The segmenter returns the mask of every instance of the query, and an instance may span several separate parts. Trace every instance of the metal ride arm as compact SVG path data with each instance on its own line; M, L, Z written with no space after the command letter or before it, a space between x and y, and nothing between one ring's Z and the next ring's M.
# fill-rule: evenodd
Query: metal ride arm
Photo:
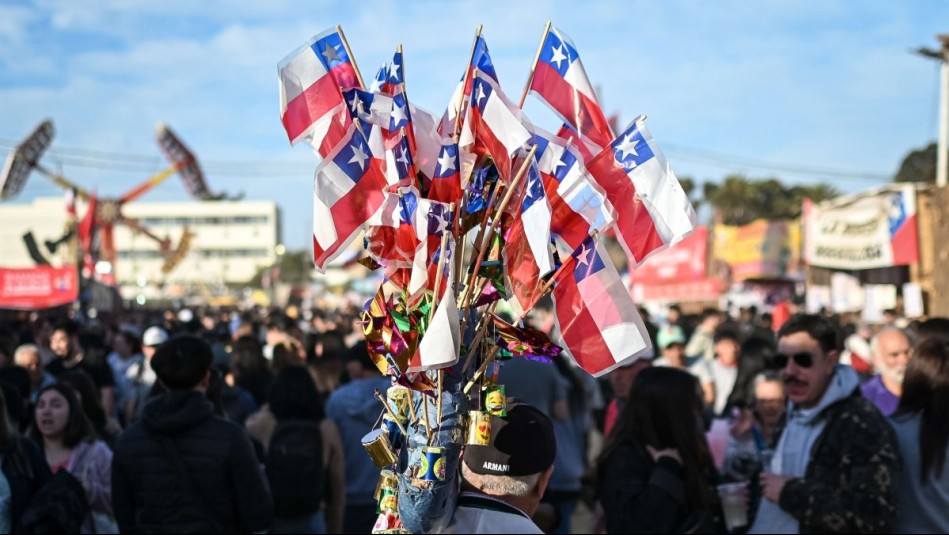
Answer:
M147 236L159 244L162 256L166 255L170 249L170 240L167 238L162 238L153 233L136 220L122 216L120 221L134 232Z
M51 179L54 182L61 187L68 190L71 189L75 191L77 196L87 201L92 197L92 194L78 185L70 181L64 177L47 169L37 162L34 166L34 169Z
M121 196L119 202L122 203L130 202L140 197L145 193L160 184L173 175L180 169L180 164L177 163L159 172L147 180Z

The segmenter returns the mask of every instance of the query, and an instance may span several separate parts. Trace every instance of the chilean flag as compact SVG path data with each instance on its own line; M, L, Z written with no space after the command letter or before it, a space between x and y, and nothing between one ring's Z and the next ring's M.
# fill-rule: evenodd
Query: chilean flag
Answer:
M613 137L607 120L598 102L575 47L569 37L551 26L544 38L529 89L536 94L584 137L602 147L608 145Z
M553 294L556 315L563 346L583 369L595 377L602 375L617 367L631 363L651 351L649 337L635 304L606 252L591 236L585 240L571 256L572 267L555 283Z
M521 318L532 307L540 296L538 287L540 279L553 269L553 260L550 248L551 216L551 208L546 197L542 178L536 164L536 159L532 159L527 170L526 183L518 215L508 230L503 251L507 286L515 299L511 301L512 307Z
M341 91L359 86L358 79L339 33L333 28L316 36L283 59L278 65L281 119L292 145L307 137L322 156L328 154L327 146L333 147L345 134L345 123L338 122L346 116Z
M462 194L460 180L460 169L458 144L447 140L441 147L441 150L435 165L434 172L427 197L432 200L447 203L460 203Z
M442 135L451 136L453 133L456 116L461 114L464 119L464 109L458 109L459 105L463 107L468 101L472 91L473 84L472 77L475 69L491 78L495 83L499 83L498 77L485 40L479 33L476 39L471 60L455 89L441 122L440 130Z
M679 241L691 232L696 224L696 213L667 161L643 123L635 121L588 165L589 172L605 192L617 215L616 234L630 258L630 266L638 265L651 253Z
M313 233L314 261L318 270L324 270L328 262L337 256L355 237L357 233L383 204L386 184L381 161L371 157L371 150L367 142L353 125L335 149L320 163L315 172L314 191L314 212Z
M396 193L386 193L384 205L369 220L370 227L367 235L368 251L371 257L383 266L393 265L403 267L410 267L419 243L415 230L416 209L419 201L418 191L411 187L402 188Z
M415 235L418 241L418 246L415 252L410 280L408 287L411 302L424 295L424 291L433 289L439 260L440 243L442 236L453 232L453 210L450 204L435 201L427 199L420 199L417 206L415 222ZM440 293L449 287L443 279L440 289ZM450 246L446 251L446 256L451 254ZM443 277L448 273L443 270ZM449 238L450 244L455 241Z
M458 362L461 337L460 333L459 316L454 291L450 290L454 282L453 263L450 259L453 240L448 239L443 267L445 280L440 286L444 290L434 309L431 321L419 344L418 350L409 362L407 373L412 373L449 367L454 365ZM433 267L437 267L436 262L432 261Z
M538 167L543 178L543 183L551 209L551 230L572 249L577 249L589 234L594 230L601 231L613 224L615 220L613 209L602 190L588 173L576 145L539 129L535 129L532 141L538 148L537 153Z
M478 72L474 78L466 127L459 141L459 147L470 147L473 143L475 152L481 153L486 152L491 155L501 177L510 182L511 177L511 156L530 139L531 135L522 123L520 115L489 76Z

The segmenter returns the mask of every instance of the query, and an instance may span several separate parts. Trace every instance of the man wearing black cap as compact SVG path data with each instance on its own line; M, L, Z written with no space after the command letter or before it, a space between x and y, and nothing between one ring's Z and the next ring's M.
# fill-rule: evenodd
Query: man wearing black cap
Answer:
M509 409L506 417L491 417L491 437L488 445L467 444L463 452L461 465L462 489L451 523L440 533L544 533L531 519L539 504L551 475L556 454L556 442L551 421L536 408L525 404L516 404Z

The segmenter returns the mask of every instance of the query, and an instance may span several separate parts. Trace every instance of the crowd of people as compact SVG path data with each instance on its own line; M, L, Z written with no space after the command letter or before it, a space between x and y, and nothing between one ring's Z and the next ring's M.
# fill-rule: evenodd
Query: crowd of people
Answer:
M715 309L688 316L675 307L646 323L656 351L597 380L580 370L563 354L549 364L522 359L505 360L498 379L513 399L502 426L519 438L517 450L470 450L460 468L462 491L449 532L682 532L783 533L828 532L949 532L949 471L944 470L949 444L949 319L906 322L890 313L884 325L868 326L829 314L795 315L780 325L751 307L735 318ZM392 383L377 370L364 346L358 308L328 311L291 309L139 311L93 319L32 313L5 316L0 323L0 532L206 532L369 533L379 513L375 492L380 471L362 449L361 439L377 423L382 408L374 394ZM556 329L551 302L540 302L527 321L548 334ZM494 473L498 455L510 472Z

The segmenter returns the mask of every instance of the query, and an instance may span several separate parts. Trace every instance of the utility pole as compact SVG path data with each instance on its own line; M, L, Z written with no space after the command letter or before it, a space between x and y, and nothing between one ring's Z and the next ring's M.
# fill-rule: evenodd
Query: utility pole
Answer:
M939 187L946 186L949 181L949 135L949 34L940 34L935 37L940 43L940 50L935 50L921 47L915 51L919 55L940 61L941 65L940 88L939 135L937 149L937 160L936 183Z

